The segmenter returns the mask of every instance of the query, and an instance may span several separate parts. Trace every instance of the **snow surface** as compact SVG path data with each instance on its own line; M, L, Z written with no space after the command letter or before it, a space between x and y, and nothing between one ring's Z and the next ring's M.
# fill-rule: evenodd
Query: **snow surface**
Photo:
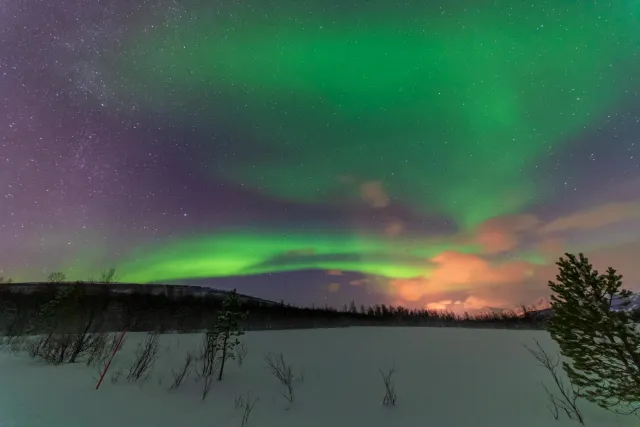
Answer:
M620 310L629 311L635 311L640 310L640 294L634 292L629 299L630 300L630 304L626 306L623 306L624 301L619 298L614 299L612 303L612 310L617 311L622 311Z
M234 408L235 397L248 393L259 398L247 425L259 427L379 427L410 426L459 427L514 427L575 426L579 424L563 418L556 422L546 408L546 396L540 385L541 380L551 386L547 374L523 347L535 338L547 349L555 352L556 347L545 331L482 330L445 328L353 327L354 328L250 332L242 337L250 349L242 367L230 360L222 382L216 382L205 402L200 399L200 385L191 380L177 390L168 391L171 381L170 368L181 365L185 352L199 348L201 334L169 334L161 336L160 358L151 377L144 385L128 384L124 378L114 384L109 373L100 389L95 391L97 371L81 363L54 367L32 361L25 355L0 354L0 427L199 427L210 426L233 427L241 425L242 411ZM279 392L279 383L269 372L263 358L265 352L282 352L297 374L304 373L304 380L295 382L297 401L290 408ZM637 425L637 418L614 415L584 401L581 406L588 426L619 427ZM397 406L382 406L384 391L379 369L387 369L396 367ZM109 372L125 366L146 333L131 333Z

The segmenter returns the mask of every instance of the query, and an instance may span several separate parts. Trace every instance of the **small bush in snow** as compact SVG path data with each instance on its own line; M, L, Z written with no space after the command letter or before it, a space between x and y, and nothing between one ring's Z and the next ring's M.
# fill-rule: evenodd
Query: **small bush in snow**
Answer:
M150 332L144 342L139 344L136 350L135 357L128 370L127 379L130 382L135 382L141 379L147 379L151 373L157 359L159 347L159 332Z
M110 333L102 332L93 334L92 333L87 342L87 346L86 355L87 353L86 362L87 366L93 366L103 361L108 358L113 350L109 345L110 337ZM111 334L115 337L117 334Z
M114 384L118 382L124 373L124 370L121 368L118 369L112 372L111 377L111 382Z
M192 353L188 352L186 356L183 364L180 370L176 371L172 369L172 373L173 381L171 387L170 385L170 390L177 389L189 376L191 371L193 359Z
M388 406L395 406L397 398L397 395L395 389L395 383L393 377L395 373L395 368L391 368L386 372L379 370L382 377L385 389L385 394L383 398L383 405Z
M277 354L271 353L267 353L264 357L272 375L278 379L282 388L280 392L283 397L291 404L295 401L295 393L293 384L294 378L292 366L286 362L282 353Z
M259 400L259 398L252 399L250 393L247 393L247 396L245 397L241 395L237 396L234 400L236 409L242 409L243 413L241 424L243 426L247 425L251 413L255 405Z
M27 343L27 339L23 336L16 335L12 336L7 336L3 338L2 346L4 350L10 353L15 354L22 352L24 350Z
M199 364L196 372L198 381L202 381L202 400L204 400L208 394L211 388L215 372L219 368L221 361L221 352L220 337L216 331L207 331L203 337L203 341L198 359Z
M240 367L241 367L245 358L248 353L248 348L246 344L242 342L239 342L235 349L235 357L239 368Z

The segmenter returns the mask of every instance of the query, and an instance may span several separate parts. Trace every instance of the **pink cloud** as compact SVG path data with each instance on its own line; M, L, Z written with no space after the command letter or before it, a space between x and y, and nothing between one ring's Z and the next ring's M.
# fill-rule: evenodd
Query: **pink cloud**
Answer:
M390 202L389 196L383 186L382 181L366 181L360 185L360 193L363 200L373 208L383 208L388 206Z
M541 233L552 233L565 231L573 229L594 229L603 227L620 222L640 218L640 202L612 202L603 204L570 214L556 219L540 228Z
M404 223L397 219L390 219L386 225L384 230L384 234L390 237L396 237L402 234L404 230Z
M482 223L476 230L474 239L482 248L485 254L495 254L507 251L516 248L520 243L521 237L533 231L539 225L539 221L534 215L509 215L490 219Z

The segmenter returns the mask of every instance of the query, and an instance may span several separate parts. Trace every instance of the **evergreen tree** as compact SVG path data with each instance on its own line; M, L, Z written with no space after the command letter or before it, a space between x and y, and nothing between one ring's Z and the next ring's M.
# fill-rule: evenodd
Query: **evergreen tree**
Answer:
M631 292L621 289L622 277L611 267L602 275L595 270L584 255L565 254L567 259L561 258L557 263L560 270L555 282L550 281L549 286L554 293L551 298L553 315L548 322L548 329L553 339L558 343L563 355L570 359L571 363L563 362L563 367L572 383L578 388L580 396L610 411L626 414L637 413L640 409L640 334L632 321L631 314L622 310L611 311L613 301L622 301L623 305L629 305Z
M240 322L245 318L246 313L241 312L241 306L239 298L235 290L225 296L223 301L222 308L217 317L214 332L220 341L221 347L221 361L218 380L222 379L225 362L229 358L234 359L235 355L234 350L236 346L240 344L238 337L244 334L241 328Z

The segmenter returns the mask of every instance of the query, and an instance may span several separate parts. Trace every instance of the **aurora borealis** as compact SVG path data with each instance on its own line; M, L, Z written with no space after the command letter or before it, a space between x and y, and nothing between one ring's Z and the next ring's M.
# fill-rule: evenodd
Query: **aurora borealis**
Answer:
M640 53L640 6L636 1L594 2L547 1L532 4L504 1L409 1L396 5L378 0L334 1L169 1L84 3L67 0L37 8L25 4L9 6L0 14L0 93L5 101L0 119L0 275L20 280L42 280L49 271L63 270L71 279L85 278L114 264L122 281L196 283L230 287L268 298L310 303L378 302L466 310L529 303L546 294L546 281L554 276L554 260L565 251L584 251L601 267L612 264L628 278L629 287L640 286L640 274L632 261L640 256Z

